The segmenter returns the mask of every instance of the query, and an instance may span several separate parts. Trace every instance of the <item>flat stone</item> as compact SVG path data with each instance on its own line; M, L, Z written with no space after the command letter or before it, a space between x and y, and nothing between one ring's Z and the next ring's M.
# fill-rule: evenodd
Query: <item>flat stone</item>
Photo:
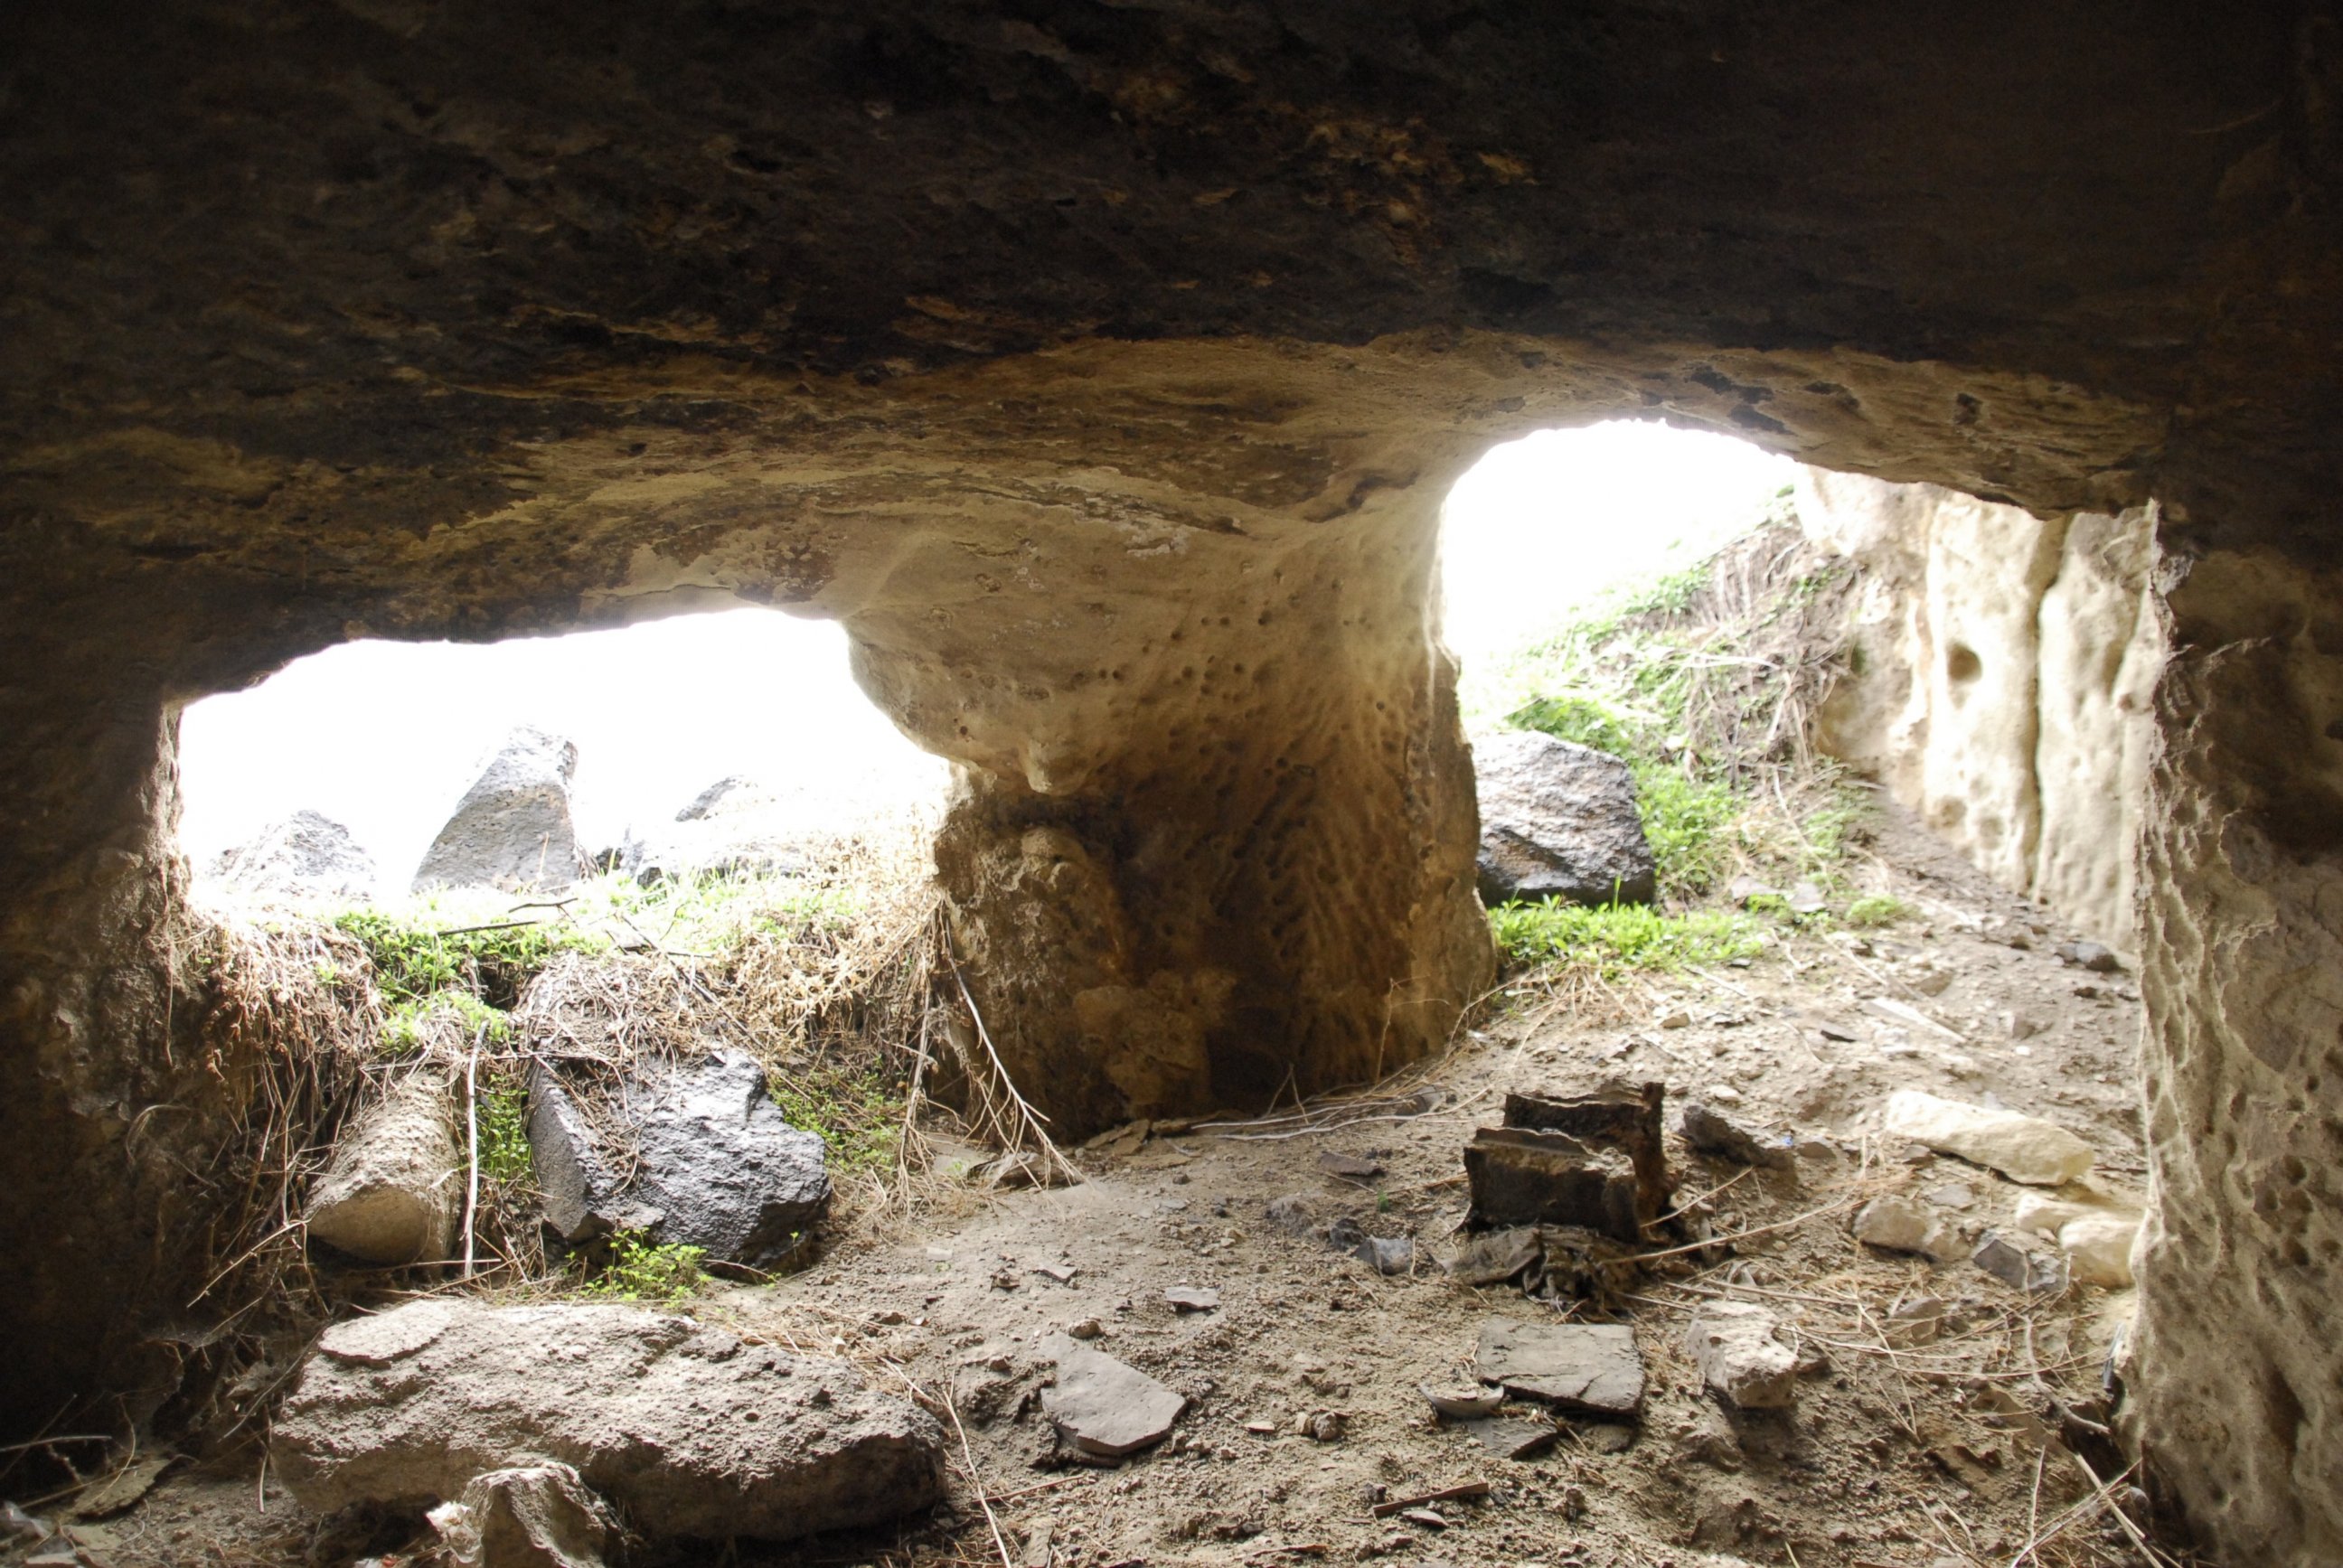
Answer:
M2068 1131L2037 1118L1945 1100L1919 1091L1904 1090L1889 1095L1884 1124L1887 1134L1914 1140L1940 1153L1950 1154L1997 1171L2012 1180L2027 1184L2055 1186L2077 1179L2089 1170L2095 1157L2089 1145Z
M1883 1250L1916 1253L1940 1263L1959 1258L1963 1250L1958 1235L1939 1213L1910 1199L1892 1194L1872 1200L1856 1211L1851 1228L1857 1240Z
M1480 737L1473 744L1482 830L1477 869L1482 897L1492 907L1508 900L1553 898L1576 904L1650 903L1656 896L1655 863L1643 829L1632 777L1625 762L1605 753L1536 732L1516 730Z
M1536 1226L1516 1226L1473 1237L1448 1258L1443 1265L1451 1277L1465 1285L1483 1286L1498 1283L1519 1275L1540 1258L1542 1248Z
M1063 1438L1083 1452L1101 1457L1121 1458L1162 1441L1186 1406L1184 1397L1129 1365L1060 1333L1051 1333L1042 1341L1041 1354L1056 1362L1056 1384L1042 1391L1042 1408Z
M518 1464L564 1463L651 1537L789 1539L819 1532L882 1523L944 1495L943 1435L934 1420L910 1401L873 1390L851 1365L756 1344L685 1314L618 1304L491 1305L475 1301L426 1300L330 1331L301 1369L272 1429L271 1466L304 1505L322 1513L361 1503L403 1506L460 1497L474 1477Z
M1564 1407L1610 1414L1631 1415L1639 1412L1644 1392L1645 1371L1630 1326L1623 1324L1529 1324L1494 1317L1482 1323L1475 1360L1477 1376L1513 1394L1541 1400Z
M1353 1181L1369 1180L1383 1175L1386 1169L1381 1161L1371 1157L1336 1151L1328 1151L1319 1154L1317 1166L1322 1172L1339 1179Z
M2131 1260L2132 1249L2142 1222L2138 1216L2102 1211L2070 1220L2057 1231L2057 1243L2067 1257L2071 1276L2080 1282L2110 1289L2125 1289L2135 1283Z
M1554 1424L1516 1417L1498 1417L1462 1422L1457 1424L1493 1457L1513 1461L1531 1459L1553 1448L1561 1434Z
M1214 1288L1181 1285L1165 1291L1165 1299L1179 1313L1216 1311L1221 1303L1220 1292Z
M1679 1131L1688 1146L1698 1151L1715 1155L1739 1163L1779 1170L1792 1167L1795 1157L1790 1147L1765 1140L1700 1101L1686 1101L1679 1115Z
M1978 1268L2018 1290L2030 1294L2055 1295L2064 1291L2069 1279L2065 1257L2010 1234L1988 1230L1982 1234L1971 1258Z
M1783 1409L1795 1402L1797 1357L1776 1338L1777 1323L1772 1313L1752 1303L1720 1301L1705 1302L1694 1313L1684 1342L1708 1388L1736 1407L1746 1409Z

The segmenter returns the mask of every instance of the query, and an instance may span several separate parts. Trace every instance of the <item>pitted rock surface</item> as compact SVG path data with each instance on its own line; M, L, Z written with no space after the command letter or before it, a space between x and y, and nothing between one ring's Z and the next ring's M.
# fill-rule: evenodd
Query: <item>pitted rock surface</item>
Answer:
M1478 864L1479 886L1485 903L1554 898L1574 904L1649 903L1656 897L1655 866L1638 813L1634 783L1625 762L1606 753L1533 731L1505 731L1475 739L1473 752L1482 821Z
M425 1301L330 1331L303 1367L273 1429L271 1465L306 1505L324 1513L359 1503L413 1505L461 1498L475 1477L535 1459L561 1462L646 1533L659 1537L780 1539L879 1523L927 1506L943 1495L942 1430L909 1401L875 1392L846 1363L790 1354L681 1314L620 1305L490 1306L475 1302Z
M211 879L243 896L372 900L380 890L378 870L373 859L342 823L306 808L266 826L250 839L220 854L210 869Z

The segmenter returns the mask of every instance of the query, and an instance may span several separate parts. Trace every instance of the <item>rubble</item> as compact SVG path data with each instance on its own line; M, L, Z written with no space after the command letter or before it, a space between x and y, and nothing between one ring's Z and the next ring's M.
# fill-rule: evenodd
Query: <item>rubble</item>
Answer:
M1042 1392L1042 1408L1063 1440L1086 1453L1103 1458L1122 1458L1150 1447L1165 1438L1187 1404L1184 1397L1121 1362L1057 1332L1042 1340L1041 1354L1056 1362L1056 1382Z
M1783 1409L1794 1402L1797 1362L1794 1352L1778 1340L1776 1319L1763 1308L1745 1302L1718 1301L1703 1303L1693 1315L1684 1341L1706 1387L1740 1409Z
M1419 1385L1420 1391L1437 1414L1452 1420L1465 1421L1484 1419L1496 1413L1505 1399L1504 1391L1486 1389L1476 1384L1468 1388L1463 1386L1436 1388L1430 1385Z
M1982 1234L1971 1258L1977 1267L2006 1283L2030 1294L2057 1295L2066 1288L2069 1274L2064 1256L2044 1249L2024 1238L1989 1229Z
M610 1531L605 1510L569 1464L542 1463L488 1472L466 1484L461 1500L433 1508L427 1516L458 1568L600 1568Z
M1687 1101L1679 1114L1679 1130L1687 1145L1698 1152L1713 1154L1744 1164L1776 1170L1791 1169L1795 1160L1790 1146L1763 1140L1699 1100Z
M1914 1140L1938 1152L1950 1154L1997 1171L2014 1181L2031 1185L2056 1186L2082 1176L2094 1162L2091 1147L2067 1131L2041 1119L1948 1101L1918 1091L1903 1090L1889 1095L1884 1126L1888 1134Z
M1506 1392L1572 1409L1617 1415L1633 1415L1640 1412L1646 1381L1643 1362L1629 1325L1577 1323L1526 1324L1504 1318L1491 1318L1482 1324L1475 1359L1476 1372L1483 1382L1503 1387Z
M1957 1234L1940 1214L1909 1199L1891 1194L1872 1200L1856 1211L1851 1228L1857 1241L1886 1250L1921 1254L1940 1264L1959 1258L1964 1248Z
M2130 1256L2142 1222L2138 1216L2109 1211L2097 1211L2070 1220L2057 1231L2056 1241L2068 1260L2071 1275L2076 1281L2111 1289L2127 1288L2135 1282Z
M782 1540L882 1522L935 1503L944 1494L943 1432L910 1402L872 1390L848 1363L781 1352L680 1313L622 1305L491 1305L473 1300L429 1298L329 1328L305 1363L273 1426L269 1464L305 1505L323 1513L360 1503L410 1504L460 1497L474 1478L525 1462L565 1463L647 1536Z

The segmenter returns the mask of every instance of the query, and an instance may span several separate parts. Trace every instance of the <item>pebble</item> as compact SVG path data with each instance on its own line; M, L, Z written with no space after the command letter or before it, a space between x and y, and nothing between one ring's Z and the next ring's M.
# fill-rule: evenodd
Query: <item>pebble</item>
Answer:
M1179 1313L1216 1311L1221 1303L1220 1292L1214 1288L1179 1285L1164 1292L1164 1298Z
M2130 1260L2133 1245L2141 1226L2139 1216L2100 1211L2069 1221L2057 1232L2058 1243L2067 1257L2073 1277L2080 1282L2111 1289L2129 1288L2135 1282Z
M2013 1287L2031 1294L2055 1295L2064 1291L2067 1282L2067 1268L2063 1256L2032 1247L2016 1238L1990 1229L1984 1233L1971 1257L1977 1267Z
M1708 1388L1730 1403L1742 1409L1780 1409L1795 1402L1796 1356L1776 1338L1778 1325L1772 1312L1752 1303L1731 1302L1704 1302L1693 1315L1684 1342Z
M1946 1100L1919 1091L1902 1090L1888 1096L1884 1124L1887 1134L1912 1139L1940 1153L1950 1154L1996 1170L2012 1180L2032 1185L2059 1185L2082 1176L2094 1161L2090 1146L2065 1129L2038 1118Z
M1868 1201L1856 1213L1851 1229L1857 1240L1885 1250L1920 1254L1940 1263L1953 1261L1961 1254L1959 1237L1939 1214L1906 1198L1889 1194Z

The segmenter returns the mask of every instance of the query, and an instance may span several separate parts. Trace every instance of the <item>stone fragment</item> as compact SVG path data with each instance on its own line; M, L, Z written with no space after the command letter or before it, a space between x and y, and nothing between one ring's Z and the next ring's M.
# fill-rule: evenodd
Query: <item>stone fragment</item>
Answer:
M2057 1242L2066 1256L2073 1279L2110 1289L2126 1289L2135 1283L2130 1254L2141 1225L2139 1216L2102 1211L2071 1220L2057 1231Z
M1694 1313L1684 1342L1708 1388L1739 1409L1778 1409L1792 1404L1795 1392L1796 1356L1776 1338L1777 1323L1772 1313L1751 1303L1715 1300L1704 1303Z
M1906 1300L1891 1308L1885 1316L1885 1333L1892 1347L1909 1348L1934 1342L1941 1334L1948 1305L1939 1297L1923 1295Z
M1550 1422L1535 1421L1521 1417L1496 1417L1460 1422L1460 1427L1493 1457L1515 1462L1533 1458L1553 1448L1561 1434L1558 1428Z
M1918 1091L1903 1090L1889 1095L1884 1126L1890 1135L1912 1139L1933 1150L1995 1169L2014 1181L2034 1185L2057 1185L2082 1176L2093 1164L2091 1147L2068 1131L2041 1119L1948 1101Z
M1460 1283L1477 1287L1498 1283L1519 1275L1539 1258L1542 1249L1535 1226L1521 1226L1486 1232L1465 1242L1443 1264L1447 1272Z
M222 853L212 864L210 880L243 897L371 900L379 890L379 874L373 859L342 824L313 810L299 809L262 828L252 839Z
M1385 1168L1381 1161L1371 1157L1344 1152L1329 1151L1319 1154L1317 1167L1324 1173L1342 1180L1354 1181L1370 1180L1383 1174Z
M765 1268L792 1253L821 1212L830 1192L821 1137L791 1126L767 1093L763 1068L744 1052L728 1050L648 1073L631 1083L614 1110L632 1145L624 1161L608 1152L558 1078L540 1064L530 1077L529 1130L533 1160L548 1223L573 1243L620 1229L647 1231L657 1242L700 1246L713 1261Z
M450 1079L439 1068L428 1065L396 1076L354 1114L337 1139L327 1170L315 1187L305 1216L308 1236L355 1260L390 1267L447 1259L455 1247L465 1189L463 1151L458 1138Z
M2066 1224L2076 1220L2107 1211L2097 1205L2042 1193L2027 1192L2018 1197L2013 1209L2012 1224L2020 1231L2054 1239Z
M1409 1237L1385 1238L1369 1236L1363 1239L1352 1251L1352 1254L1386 1276L1412 1272L1416 1254L1415 1243Z
M1982 1234L1971 1258L1977 1267L2013 1287L2031 1294L2055 1295L2066 1290L2068 1271L2064 1257L2015 1234L1988 1230Z
M328 1329L305 1364L274 1425L270 1463L305 1505L323 1513L358 1503L407 1504L460 1497L472 1478L518 1463L562 1462L649 1536L781 1539L880 1523L936 1502L944 1493L942 1432L909 1401L873 1391L850 1365L754 1344L683 1314L616 1304L491 1306L476 1301L429 1299Z
M570 789L578 757L574 744L538 729L516 727L460 801L424 856L411 884L416 892L443 887L551 891L568 889L575 880L578 855L571 818Z
M1713 1154L1736 1162L1778 1170L1792 1168L1795 1157L1790 1147L1761 1138L1698 1100L1686 1101L1680 1113L1679 1130L1688 1146L1700 1152Z
M1531 731L1509 731L1477 739L1473 746L1482 826L1478 862L1481 896L1491 906L1513 900L1556 899L1576 904L1649 903L1656 897L1655 865L1643 830L1632 777L1625 762L1600 751Z
M1472 1421L1484 1419L1494 1414L1503 1404L1505 1395L1502 1389L1488 1389L1476 1384L1469 1386L1439 1387L1419 1384L1421 1392L1438 1415L1455 1421Z
M1892 1194L1871 1200L1856 1211L1851 1229L1857 1240L1884 1250L1916 1253L1941 1263L1952 1261L1961 1255L1962 1246L1956 1232L1936 1212L1909 1199Z
M795 875L803 870L808 822L804 814L772 789L751 779L734 775L715 782L677 812L672 821L639 837L630 830L618 850L617 869L643 886L655 886L663 880Z
M1186 1406L1185 1398L1129 1365L1060 1333L1045 1337L1041 1353L1056 1362L1056 1382L1043 1391L1042 1408L1064 1439L1085 1452L1106 1458L1121 1458L1161 1442Z
M1264 1216L1272 1226L1290 1235L1300 1237L1308 1235L1317 1223L1310 1199L1297 1193L1285 1195L1272 1201L1264 1208Z
M2074 942L2061 944L2055 950L2057 957L2069 964L2091 972L2103 973L2119 972L2122 967L2119 958L2112 950L2098 942L2088 940L2078 940Z
M1976 1201L1976 1191L1966 1183L1950 1182L1930 1189L1926 1195L1927 1201L1939 1207L1959 1211L1966 1211L1973 1207Z
M1165 1300L1180 1313L1216 1311L1221 1303L1220 1292L1214 1288L1180 1285L1170 1288L1164 1292Z
M1664 1030L1677 1030L1690 1027L1693 1021L1691 1012L1683 1007L1674 1007L1663 1011L1657 1019L1657 1027Z
M543 1463L493 1471L471 1479L459 1501L433 1509L429 1517L458 1568L602 1568L609 1531L604 1510L571 1466L560 1463Z
M1608 1414L1633 1415L1640 1410L1644 1390L1644 1368L1630 1326L1623 1324L1525 1324L1505 1318L1491 1318L1481 1326L1475 1361L1476 1372L1483 1382L1503 1387L1507 1392L1566 1407Z
M1820 889L1814 882L1802 880L1794 885L1786 899L1787 906L1791 912L1801 915L1811 915L1823 912L1827 907L1825 900Z

